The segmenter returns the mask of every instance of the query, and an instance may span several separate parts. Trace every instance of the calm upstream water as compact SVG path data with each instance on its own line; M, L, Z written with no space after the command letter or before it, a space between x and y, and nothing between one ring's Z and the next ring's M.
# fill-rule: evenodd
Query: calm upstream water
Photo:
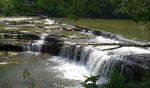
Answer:
M19 54L15 56L10 58L2 63L0 63L0 88L29 88L27 87L31 86L31 82L29 80L29 83L25 84L23 74L24 70L28 70L26 71L30 72L31 76L34 80L37 88L60 88L69 87L67 88L73 87L77 88L80 86L80 82L85 79L84 76L88 75L88 73L86 69L82 66L78 64L71 64L70 61L63 59L59 57L51 57L51 56L47 54L23 53L19 53ZM4 62L8 62L8 63L4 63ZM13 64L7 64L10 63L11 63ZM11 62L16 62L14 63ZM7 58L6 56L5 58Z

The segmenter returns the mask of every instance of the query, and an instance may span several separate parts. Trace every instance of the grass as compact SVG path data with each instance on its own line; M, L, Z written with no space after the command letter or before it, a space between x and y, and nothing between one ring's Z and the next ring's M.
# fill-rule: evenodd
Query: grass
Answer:
M148 24L141 23L137 23L130 20L122 20L106 19L81 19L77 21L76 22L70 19L64 18L53 18L51 19L63 21L65 22L69 22L68 23L77 25L84 26L91 28L93 28L95 30L101 30L112 33L121 35L127 38L139 40L144 41L150 41L150 22L146 23Z

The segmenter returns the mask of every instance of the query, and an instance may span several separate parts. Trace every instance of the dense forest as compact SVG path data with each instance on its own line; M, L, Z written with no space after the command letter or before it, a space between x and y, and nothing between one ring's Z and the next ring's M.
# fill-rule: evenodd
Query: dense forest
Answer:
M74 18L75 20L81 17L86 18L133 18L134 21L139 20L141 21L150 20L150 5L149 7L150 1L148 0L0 0L0 13L6 15L14 15L26 14L30 13L30 15L47 15L51 17L65 17Z
M112 7L110 0L0 0L1 7L0 12L6 15L11 15L15 13L21 14L24 13L41 14L45 14L50 16L57 17L71 16L73 12L73 15L79 15L77 16L82 15L82 16L83 17L112 17L117 15L121 17L126 17L124 13L123 13L116 7L117 8ZM82 14L84 14L83 16Z

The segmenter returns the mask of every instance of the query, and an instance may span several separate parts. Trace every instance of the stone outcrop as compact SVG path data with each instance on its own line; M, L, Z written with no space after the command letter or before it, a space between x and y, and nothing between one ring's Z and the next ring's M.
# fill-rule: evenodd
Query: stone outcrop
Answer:
M23 51L24 49L24 44L28 42L32 43L33 42L36 40L39 40L40 35L38 34L37 34L30 32L22 33L24 32L12 31L1 31L0 34L0 50L7 51ZM60 51L62 45L61 41L62 43L61 38L63 36L54 35L50 35L45 38L45 42L42 46L42 52L46 53L50 53L54 55L58 55Z
M141 79L144 74L144 72L148 70L147 66L150 62L150 55L148 54L138 54L133 55L128 55L120 57L122 58L122 59L118 61L115 65L115 68L123 75L129 79L127 80L132 80L136 81L139 80L137 81L141 80Z
M24 51L24 45L27 43L31 44L35 42L35 41L40 39L41 36L40 36L43 31L44 33L43 26L43 18L39 17L11 17L5 18L1 17L0 20L0 22L3 26L1 30L0 31L0 50L7 51ZM45 43L42 46L42 47L41 51L47 53L51 53L55 55L58 55L60 50L61 44L62 46L60 39L61 36L55 34L51 35L51 33L49 37L48 35L45 39ZM22 29L20 28L27 28L32 30L30 30ZM13 30L16 29L18 30Z
M0 31L0 39L16 39L29 40L38 40L39 39L39 35L35 33L29 32L24 32L14 31L10 31L4 30L6 31Z

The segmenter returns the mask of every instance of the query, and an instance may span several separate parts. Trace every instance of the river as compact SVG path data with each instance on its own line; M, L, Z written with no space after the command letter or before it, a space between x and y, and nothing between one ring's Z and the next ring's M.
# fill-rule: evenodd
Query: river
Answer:
M34 53L20 53L16 56L11 58L9 58L8 62L16 62L16 64L12 64L4 63L0 65L0 88L27 88L30 86L31 86L30 80L28 79L29 82L26 84L24 84L24 79L23 74L24 70L27 70L31 75L31 76L35 82L36 88L60 88L69 87L67 88L73 87L77 88L80 86L80 82L86 78L83 77L89 74L87 70L86 70L84 66L79 66L81 65L73 63L71 64L69 60L66 60L59 57L52 57L48 54L38 54L38 55Z
M36 32L30 31L17 32L27 37L19 37L20 41L25 38L29 40L21 45L18 45L19 49L23 46L23 50L20 52L4 51L0 51L0 88L28 88L34 86L37 88L80 88L82 84L79 84L87 78L85 76L91 75L100 76L98 83L100 84L109 82L110 77L111 77L110 73L112 72L114 68L118 70L122 75L129 76L129 80L136 80L141 77L143 69L147 68L146 64L150 63L150 52L149 48L133 47L134 46L117 47L120 45L105 45L101 46L87 45L83 46L79 45L67 45L66 42L71 44L76 43L114 43L137 44L143 44L142 42L138 41L131 40L115 35L103 32L95 31L88 29L89 28L78 29L74 26L68 24L56 22L52 20L48 19L44 19L43 23L44 27L39 27L39 23L31 26L37 27ZM1 33L2 37L1 41L5 39L6 41L10 37L16 32L12 32L8 36L7 31L4 31ZM14 48L9 49L2 46L2 49L15 50ZM56 50L57 55L52 55L49 53L55 53ZM48 49L47 53L41 52ZM33 37L36 38L32 40L28 39ZM7 46L11 44L9 41L7 41L8 45ZM32 35L32 37L29 36L30 33ZM29 32L29 34L23 34ZM11 37L14 39L14 36ZM17 47L13 45L13 43L12 46ZM59 35L64 34L65 35ZM14 21L13 24L14 26ZM17 24L18 27L18 23Z

